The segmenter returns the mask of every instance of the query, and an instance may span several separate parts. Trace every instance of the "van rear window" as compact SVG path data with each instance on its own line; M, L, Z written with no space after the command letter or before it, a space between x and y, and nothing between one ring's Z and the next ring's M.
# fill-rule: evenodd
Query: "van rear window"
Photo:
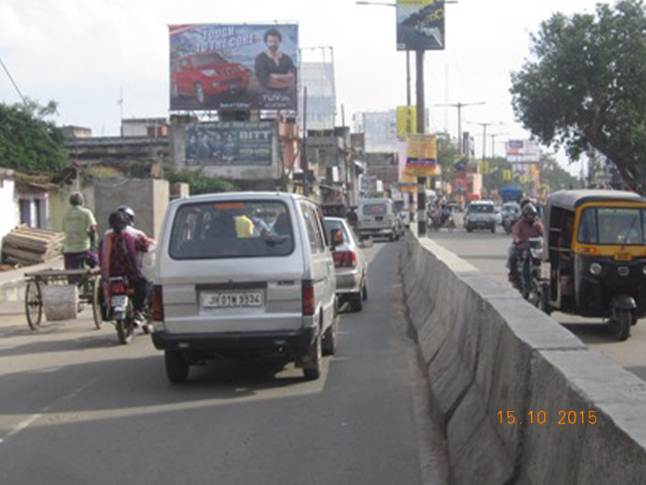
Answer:
M169 250L171 258L179 260L260 257L285 256L291 254L294 248L294 237L290 214L286 205L277 201L233 201L190 204L183 205L177 212L174 219Z
M387 212L387 204L367 204L363 206L363 215L385 215Z

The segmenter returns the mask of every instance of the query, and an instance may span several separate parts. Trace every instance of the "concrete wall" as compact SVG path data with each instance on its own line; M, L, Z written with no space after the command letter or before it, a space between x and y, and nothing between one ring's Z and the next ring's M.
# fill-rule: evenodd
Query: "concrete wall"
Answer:
M166 180L144 179L109 178L96 181L94 187L94 206L95 214L101 233L107 229L109 216L117 207L124 204L129 206L137 213L136 226L147 234L155 238L159 236L162 220L169 202L169 184Z
M2 248L2 238L10 232L19 222L19 216L18 209L14 200L15 188L15 182L12 180L4 179L0 179L0 252Z
M646 384L608 359L590 350L577 338L556 322L521 299L516 292L480 275L474 267L429 240L409 236L401 255L401 273L412 333L417 337L422 361L429 379L434 411L445 427L450 459L451 484L610 484L640 484L646 481ZM597 423L559 425L559 412L566 411L583 412L586 418L590 409L596 413ZM529 422L529 411L545 411L548 420L544 425ZM513 425L506 422L507 411L513 411L516 421ZM503 424L498 417L499 410L506 415Z

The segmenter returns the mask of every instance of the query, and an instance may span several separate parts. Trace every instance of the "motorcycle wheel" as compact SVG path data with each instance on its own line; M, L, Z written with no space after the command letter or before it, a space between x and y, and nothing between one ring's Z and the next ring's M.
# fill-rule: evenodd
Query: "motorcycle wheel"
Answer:
M116 327L118 339L121 344L126 345L132 341L134 334L134 324L131 318L122 319L116 320Z
M611 324L612 328L615 338L619 341L624 341L628 339L630 335L631 328L634 318L632 312L627 310L617 310L614 314L613 319Z

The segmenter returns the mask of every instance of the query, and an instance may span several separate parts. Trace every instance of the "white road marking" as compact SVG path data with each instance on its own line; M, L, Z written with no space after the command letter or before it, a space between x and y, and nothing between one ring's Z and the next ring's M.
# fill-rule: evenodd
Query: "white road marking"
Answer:
M99 378L94 378L85 384L75 389L69 393L56 399L41 409L40 412L33 414L28 418L22 421L15 426L6 434L0 438L0 443L4 443L7 439L12 437L24 430L40 419L52 409L56 405L71 399L96 382Z

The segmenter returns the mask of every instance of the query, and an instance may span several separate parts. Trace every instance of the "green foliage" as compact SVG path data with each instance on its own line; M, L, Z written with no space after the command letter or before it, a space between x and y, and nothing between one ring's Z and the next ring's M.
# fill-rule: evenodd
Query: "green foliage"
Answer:
M48 116L56 114L57 106L55 102L51 101L45 106L41 106L31 100L25 104L19 104L9 105L0 103L0 166L26 172L48 172L60 170L68 165L68 156L63 144L62 130L56 127L54 123L45 119Z
M616 164L623 178L638 190L646 189L646 163L643 156L646 151L646 46L646 15L642 0L620 0L613 6L599 3L594 14L577 14L568 16L558 13L542 23L538 33L531 37L533 58L527 61L519 71L512 74L513 106L517 119L543 143L564 146L570 158L574 160L593 146Z
M577 188L579 185L579 181L566 170L559 165L553 155L545 154L541 158L540 162L541 168L541 184L547 185L551 191L555 191L563 189Z
M229 192L237 190L237 187L231 182L221 179L204 175L199 171L184 169L180 171L169 173L166 178L172 183L188 183L190 187L190 191L192 195L196 195L210 193Z
M452 180L454 172L454 165L461 157L458 148L452 142L449 135L444 133L442 133L437 135L437 152L438 162L442 169L442 180L447 181Z

